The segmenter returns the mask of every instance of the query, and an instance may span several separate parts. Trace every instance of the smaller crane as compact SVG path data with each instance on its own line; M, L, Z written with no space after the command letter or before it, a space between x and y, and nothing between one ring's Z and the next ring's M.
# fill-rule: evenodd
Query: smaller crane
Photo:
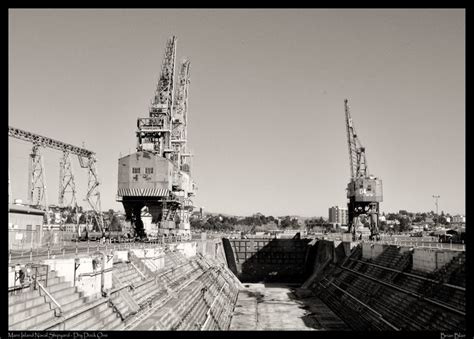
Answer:
M383 201L382 188L382 181L374 176L369 174L365 152L365 148L362 145L355 131L350 113L347 99L344 100L345 112L350 162L351 178L347 188L348 208L348 231L353 234L353 240L355 240L355 231L356 225L360 216L369 216L370 238L379 240L379 230L378 226L379 214L379 202Z
M44 174L44 169L40 152L40 147L53 149L63 152L63 158L61 162L60 182L62 183L65 178L66 174L72 177L72 172L70 171L70 160L66 159L71 154L76 155L82 168L87 168L88 172L88 189L85 200L89 203L93 211L93 215L99 232L104 233L104 222L101 212L100 193L98 189L99 183L98 175L96 165L95 153L86 149L69 144L33 133L9 126L9 137L15 138L29 142L33 144L32 153L30 154L29 185L28 191L30 203L34 205L38 205L47 210L46 193L46 188ZM75 195L75 186L73 181L60 186L59 202L61 206L64 201L64 194L68 185L72 190L72 203L76 204ZM65 169L65 165L69 167Z

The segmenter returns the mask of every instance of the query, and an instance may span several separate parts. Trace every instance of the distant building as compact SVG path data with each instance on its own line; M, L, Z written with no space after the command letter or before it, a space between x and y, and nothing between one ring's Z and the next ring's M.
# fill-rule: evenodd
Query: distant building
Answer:
M341 207L337 206L336 206L329 208L329 223L336 224L340 226L343 225L348 225L348 209L346 208Z
M459 215L455 215L454 217L453 215L451 222L454 223L465 223L465 216Z

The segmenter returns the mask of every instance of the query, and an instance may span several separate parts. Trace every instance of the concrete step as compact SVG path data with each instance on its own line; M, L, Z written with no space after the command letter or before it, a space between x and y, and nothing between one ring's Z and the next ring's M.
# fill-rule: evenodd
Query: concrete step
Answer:
M118 317L119 317L117 313L113 312L113 310L110 306L108 309L106 309L100 317L96 317L95 321L96 322L90 325L89 325L87 329L90 330L99 330L101 329L108 324L113 321Z
M129 274L131 272L135 271L135 270L131 265L129 266L128 266L121 268L117 271L117 273L119 276L123 276Z
M114 272L116 271L121 272L125 270L129 269L130 265L126 263L121 263L117 264L114 264L113 266Z
M58 291L53 292L52 295L61 306L64 315L72 311L84 304L85 299L80 297L82 294L77 292L75 287L68 287ZM38 314L38 318L34 322L35 326L34 329L42 329L38 326L58 318L56 317L46 316L43 314L49 314L49 311L42 314ZM47 302L44 304L48 305L49 309L54 311L55 305L51 302ZM33 322L33 319L24 319L29 322ZM44 298L49 301L49 298L43 297Z
M85 304L85 302L84 298L80 298L78 294L76 297L76 298L66 303L61 304L60 302L59 302L61 306L63 313L68 313L77 309L81 307ZM75 295L72 295L70 299L73 299L71 298Z
M53 292L50 292L50 293L56 300L62 298L62 297L74 294L77 292L77 287L71 286L65 286L63 289L57 290Z
M145 280L141 275L137 274L138 275L133 276L133 278L129 281L130 283L135 285L139 283L144 282Z
M157 291L157 287L153 280L152 280L146 284L141 286L132 293L132 295L136 302L139 303L141 302L149 296L153 295Z
M105 318L101 323L98 327L99 330L112 330L118 327L122 324L122 320L118 316L117 314L112 312L112 313Z
M117 275L120 281L125 282L133 277L138 274L133 268L129 270L128 270Z
M43 302L42 304L22 310L23 311L16 312L12 314L10 313L8 318L9 324L15 324L23 321L34 316L43 314L44 313L51 310L51 306L49 303Z
M64 294L61 290L61 294L59 297L55 297L56 300L61 306L66 305L72 302L82 298L82 293L78 292L75 288L68 288L70 289L65 291L70 293Z
M142 277L138 272L134 270L135 271L131 271L127 276L121 278L120 280L125 283L129 283L133 281L138 281L142 279Z
M54 292L62 290L68 287L72 287L72 283L70 282L62 282L52 285L48 285L46 288L47 291L51 294L55 293Z
M108 307L107 303L101 303L101 304L93 308L81 313L74 317L70 319L66 322L66 326L67 330L88 330L90 325L92 325L96 322L97 318L102 316ZM83 307L84 308L90 305L90 303L86 303ZM80 310L79 308L74 312L79 312Z
M39 295L39 291L37 291L36 296L36 297L33 296L29 299L24 301L20 301L14 304L10 304L9 307L9 314L12 314L23 311L23 310L37 306L46 303L45 298L43 295Z
M56 318L55 315L54 310L49 310L40 314L36 314L26 319L23 319L16 323L9 326L9 330L33 330L38 329L37 324L39 324L46 321L51 320Z

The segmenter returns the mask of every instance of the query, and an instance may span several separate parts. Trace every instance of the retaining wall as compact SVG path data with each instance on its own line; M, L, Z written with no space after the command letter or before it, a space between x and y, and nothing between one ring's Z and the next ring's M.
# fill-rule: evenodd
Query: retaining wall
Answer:
M64 277L65 282L71 282L71 284L76 286L81 293L82 291L84 296L89 296L101 293L101 285L104 289L108 289L112 288L112 275L113 257L109 255L103 255L102 252L85 257L58 259L48 259L43 261L42 263L48 265L50 270L55 270L59 276ZM101 273L102 269L106 270L103 275Z
M427 272L432 272L440 268L448 263L461 252L458 251L444 250L424 248L415 248L413 254L413 269L422 271Z
M307 246L311 239L224 239L224 250L229 268L238 276L241 281L248 282L270 281L287 282L303 282L308 275L306 267L306 260L310 246Z

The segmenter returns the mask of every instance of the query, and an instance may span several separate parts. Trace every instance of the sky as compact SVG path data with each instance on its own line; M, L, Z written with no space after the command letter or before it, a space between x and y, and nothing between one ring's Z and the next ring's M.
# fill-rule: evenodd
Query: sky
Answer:
M327 216L329 207L347 205L346 190L350 174L343 99L348 98L355 129L366 151L369 172L382 179L384 196L379 209L386 212L435 210L433 195L439 195L439 211L465 214L465 11L453 9L424 10L326 9L80 9L9 9L9 125L89 149L97 153L102 209L124 210L116 200L118 158L136 150L136 118L148 116L148 109L158 79L167 38L177 36L177 60L187 57L191 60L188 123L188 146L194 154L192 172L199 189L193 203L207 211L247 216L258 212L268 215ZM12 197L27 200L29 143L9 138L9 169ZM59 152L45 149L44 154L48 203L57 203L59 180ZM73 164L79 200L83 206L88 180L76 157Z

